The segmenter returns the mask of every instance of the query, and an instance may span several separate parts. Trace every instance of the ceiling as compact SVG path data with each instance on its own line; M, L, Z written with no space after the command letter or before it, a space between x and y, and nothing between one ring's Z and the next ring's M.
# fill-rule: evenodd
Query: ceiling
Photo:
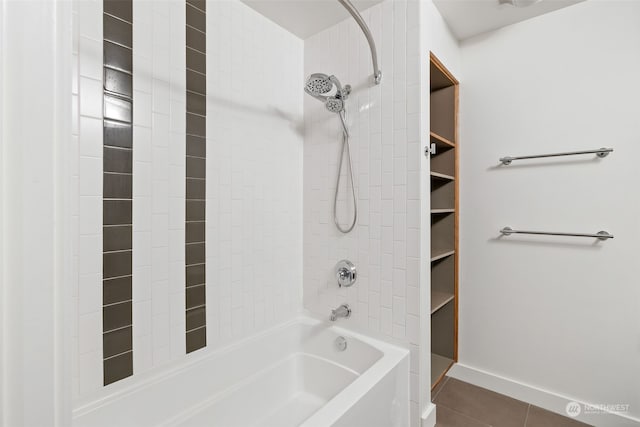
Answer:
M580 2L585 0L542 0L530 6L519 8L506 4L499 4L499 0L433 0L435 4L455 36L460 40L522 21L560 9Z
M300 38L305 39L314 34L346 19L351 16L337 0L241 0L247 5ZM353 0L352 3L360 12L382 1L383 0Z

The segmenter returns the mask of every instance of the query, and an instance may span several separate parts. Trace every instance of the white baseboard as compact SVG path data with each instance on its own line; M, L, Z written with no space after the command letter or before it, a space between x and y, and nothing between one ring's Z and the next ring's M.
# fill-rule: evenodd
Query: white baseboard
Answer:
M449 376L529 403L567 417L566 407L570 402L580 403L581 413L573 418L582 422L599 427L640 427L640 420L624 414L611 412L585 413L585 405L593 407L592 403L580 401L510 379L471 367L455 363L448 373ZM432 425L423 423L423 427Z
M429 403L429 405L425 411L423 413L421 417L421 427L434 427L436 422L436 407L433 403Z

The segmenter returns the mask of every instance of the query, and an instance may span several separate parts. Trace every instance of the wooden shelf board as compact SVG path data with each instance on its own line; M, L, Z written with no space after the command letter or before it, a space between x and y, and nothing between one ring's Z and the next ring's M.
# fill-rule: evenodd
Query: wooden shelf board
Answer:
M432 171L431 170L430 174L432 178L434 178L452 181L456 179L452 176Z
M431 352L431 382L432 386L439 382L441 378L445 375L454 362L452 359L445 357L439 355Z
M434 214L451 213L455 212L455 209L453 208L443 208L439 209L431 209L431 213Z
M436 291L431 290L431 315L437 311L448 303L454 299L454 294Z
M431 262L433 262L446 257L455 254L455 250L432 250L432 255Z
M430 132L430 139L437 144L441 143L450 147L455 147L455 146L454 142L453 142L448 139L441 136L434 132Z

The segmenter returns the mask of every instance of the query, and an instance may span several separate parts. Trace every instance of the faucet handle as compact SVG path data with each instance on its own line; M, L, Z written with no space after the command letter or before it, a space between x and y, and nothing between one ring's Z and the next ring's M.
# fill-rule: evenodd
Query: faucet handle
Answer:
M357 277L357 273L355 265L348 260L341 260L336 264L335 271L336 276L338 283L340 287L349 287L353 285L356 281Z

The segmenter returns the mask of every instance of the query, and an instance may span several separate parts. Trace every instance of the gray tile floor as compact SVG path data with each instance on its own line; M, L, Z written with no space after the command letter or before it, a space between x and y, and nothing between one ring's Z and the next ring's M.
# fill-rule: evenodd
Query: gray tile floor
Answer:
M566 417L561 416L538 407L449 377L445 378L432 393L433 402L437 405L437 418L436 427L587 427L588 425Z

